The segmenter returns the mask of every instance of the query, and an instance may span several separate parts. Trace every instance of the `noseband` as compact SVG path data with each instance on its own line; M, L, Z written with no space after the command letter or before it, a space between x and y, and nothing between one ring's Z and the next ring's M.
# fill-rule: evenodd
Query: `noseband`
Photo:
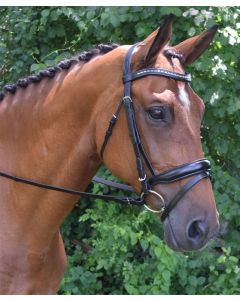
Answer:
M191 78L190 74L182 74L158 68L146 68L132 73L132 67L131 63L133 51L138 44L134 44L128 51L123 64L123 75L124 93L119 105L115 113L110 120L101 149L101 157L103 157L104 150L112 133L114 126L118 119L122 107L124 105L129 132L134 150L136 159L136 164L140 182L142 187L142 191L140 197L136 198L94 194L62 187L47 184L33 180L20 177L1 171L0 176L18 182L46 189L74 195L83 196L87 198L100 199L109 201L113 201L124 204L143 205L149 210L156 213L161 214L161 220L164 221L171 211L187 192L190 189L202 179L210 177L211 167L210 162L205 159L201 159L182 165L176 167L161 173L156 174L154 169L143 147L137 126L134 111L133 102L131 96L131 82L147 76L159 76L185 82L190 82ZM192 177L167 204L162 196L153 189L156 184L169 184L189 177ZM132 187L100 178L94 176L93 181L119 189L127 191L133 192ZM145 199L147 195L152 195L158 198L162 206L160 210L153 210L146 205ZM145 170L145 165L151 174L150 178L147 177Z
M133 52L137 45L135 43L128 51L125 57L123 68L123 75L124 93L119 105L109 124L101 150L101 157L103 157L104 150L111 135L113 128L117 121L122 106L124 106L128 125L129 133L135 153L137 170L139 175L139 179L142 189L140 200L150 211L161 214L161 220L164 221L171 211L181 199L187 191L204 178L210 177L211 167L210 162L205 159L201 159L182 165L176 167L161 173L156 174L154 169L143 147L137 126L134 112L133 101L131 97L131 82L147 76L159 76L185 82L190 82L191 78L190 74L182 74L158 68L146 68L132 73L132 66L131 64ZM169 184L190 177L192 177L166 205L165 200L158 192L153 190L153 187L158 184ZM152 195L158 198L162 206L160 210L156 211L149 208L145 203L145 196ZM148 178L145 171L145 165L151 173L152 177Z

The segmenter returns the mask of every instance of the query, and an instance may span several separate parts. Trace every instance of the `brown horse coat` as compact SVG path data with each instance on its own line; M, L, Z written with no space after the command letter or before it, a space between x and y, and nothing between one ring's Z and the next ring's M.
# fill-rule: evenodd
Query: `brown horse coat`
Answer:
M110 117L115 110L123 90L121 69L124 57L129 46L122 46L104 55L98 55L86 63L73 64L71 68L57 72L53 78L44 78L38 83L31 83L26 89L18 88L15 94L8 93L0 105L0 169L22 177L33 179L50 184L82 190L86 188L102 163L99 152ZM78 197L27 186L0 177L0 294L51 294L57 291L66 267L66 256L59 228L78 200ZM133 95L137 121L144 145L154 166L158 172L203 157L200 141L200 125L204 110L203 102L192 90L189 85L165 78L154 78L150 76L133 83ZM217 216L210 180L203 180L186 195L164 223L166 241L174 250L190 250L202 247L214 233L218 225ZM164 53L171 35L171 23L163 31L155 31L141 43L134 55L133 66L135 70L144 65L149 65L183 73L183 66L192 63L208 46L216 30L209 30L198 36L189 39L170 49L182 55L181 61L177 58L169 60ZM104 162L114 174L132 185L140 193L140 186L137 177L134 154L129 137L125 116L122 112L104 154ZM146 114L147 108L154 106L164 105L168 110L169 118L167 123L159 125L151 123ZM204 240L195 245L186 234L189 224L200 222L206 233ZM184 180L168 186L156 187L166 198L170 197L184 184ZM150 206L154 208L158 204L153 199L149 199Z

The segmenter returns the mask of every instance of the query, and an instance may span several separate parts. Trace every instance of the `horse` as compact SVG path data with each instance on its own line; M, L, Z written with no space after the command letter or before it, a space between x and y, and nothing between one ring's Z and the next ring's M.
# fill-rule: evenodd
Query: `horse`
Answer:
M63 242L59 228L79 200L79 196L70 193L66 194L21 183L11 179L9 174L22 178L82 191L86 189L103 162L113 174L130 185L148 209L156 213L158 218L162 218L166 243L176 251L190 251L202 248L215 234L219 226L217 213L210 177L210 163L204 159L200 136L200 127L204 112L204 102L190 87L190 76L184 72L184 67L192 64L207 48L218 30L215 26L174 46L170 46L173 16L169 15L162 25L143 40L133 46L112 44L100 45L94 49L62 62L39 73L19 80L16 84L5 85L4 91L0 93L0 170L5 177L0 177L0 294L54 294L58 289L66 268L67 260Z

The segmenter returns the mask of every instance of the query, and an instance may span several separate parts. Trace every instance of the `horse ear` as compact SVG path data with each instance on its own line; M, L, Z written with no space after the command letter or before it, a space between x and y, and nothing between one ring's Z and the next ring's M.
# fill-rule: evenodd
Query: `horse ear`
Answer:
M175 15L171 14L164 19L163 23L160 27L151 45L145 58L145 63L146 65L150 65L156 58L157 55L169 41L171 39L172 33L172 23L174 16Z
M140 48L139 52L137 56L139 57L140 56L144 62L144 65L147 66L151 65L155 60L157 56L157 55L164 47L167 44L171 37L172 33L172 23L174 16L175 15L171 14L167 16L166 16L161 26L151 34L140 44Z
M183 66L186 65L192 64L207 48L213 39L213 38L217 31L218 27L219 26L215 25L198 36L197 36L190 38L171 48L173 51L181 55L182 55L181 62Z

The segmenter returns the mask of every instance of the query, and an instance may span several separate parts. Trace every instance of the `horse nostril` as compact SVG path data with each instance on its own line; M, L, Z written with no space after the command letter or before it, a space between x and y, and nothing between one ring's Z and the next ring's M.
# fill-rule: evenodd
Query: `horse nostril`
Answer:
M199 242L206 238L206 237L208 233L207 227L205 223L203 221L199 220L195 220L191 222L190 223L187 230L187 237L190 241L195 242Z

